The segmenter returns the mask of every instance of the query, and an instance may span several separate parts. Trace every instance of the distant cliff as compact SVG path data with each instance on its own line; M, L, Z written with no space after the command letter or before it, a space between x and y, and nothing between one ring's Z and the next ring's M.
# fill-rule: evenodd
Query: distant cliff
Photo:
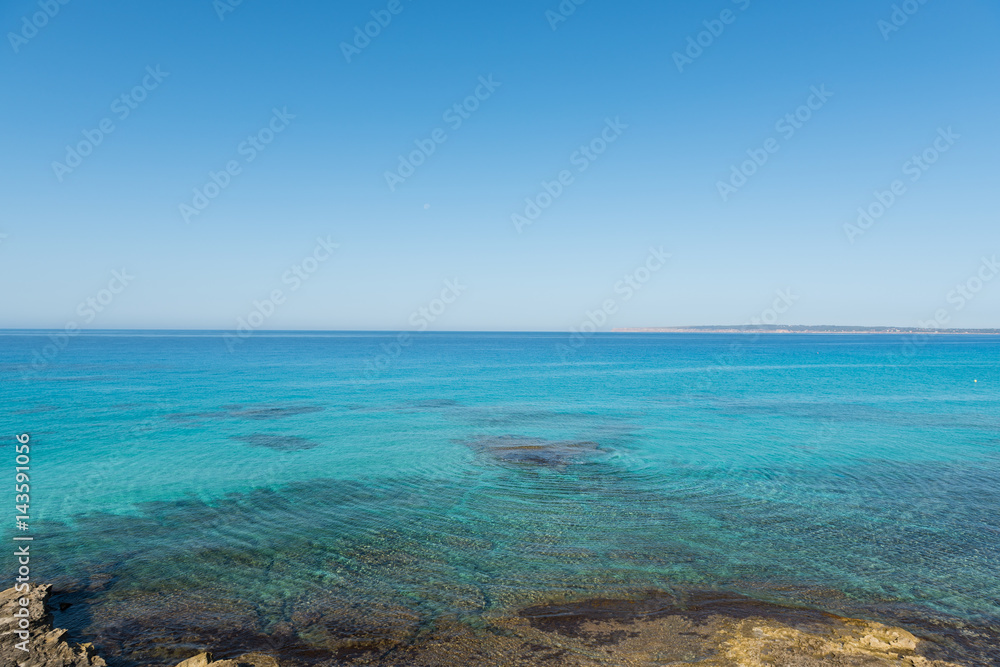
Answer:
M869 327L821 325L817 326L795 325L748 325L664 327L614 328L611 332L618 333L791 333L814 334L955 334L1000 335L1000 329L928 329L908 327Z

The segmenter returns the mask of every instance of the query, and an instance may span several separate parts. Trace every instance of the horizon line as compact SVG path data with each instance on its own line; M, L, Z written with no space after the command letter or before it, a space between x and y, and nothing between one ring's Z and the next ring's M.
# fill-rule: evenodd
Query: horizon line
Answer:
M929 328L898 326L839 325L693 325L617 327L609 330L588 332L585 335L635 333L758 333L762 332L795 334L810 333L864 333L902 334L915 332L928 333L1000 332L1000 327L965 327ZM254 329L249 334L357 333L362 334L381 333L385 334L406 333L413 335L424 333L476 334L505 333L534 333L571 334L581 332L571 329L430 329L422 331L403 329L360 329ZM130 327L91 329L0 327L0 333L61 333L71 336L106 333L158 332L184 333L233 334L235 329L195 328L176 328Z

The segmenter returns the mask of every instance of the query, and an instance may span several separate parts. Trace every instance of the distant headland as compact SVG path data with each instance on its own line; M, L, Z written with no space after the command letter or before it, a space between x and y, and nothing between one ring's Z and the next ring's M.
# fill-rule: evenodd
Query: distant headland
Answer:
M821 325L817 326L801 325L782 325L749 324L741 325L662 327L613 328L612 333L717 333L721 334L734 333L811 334L959 334L982 335L1000 335L1000 329L963 329L959 328L929 329L914 327L869 327Z

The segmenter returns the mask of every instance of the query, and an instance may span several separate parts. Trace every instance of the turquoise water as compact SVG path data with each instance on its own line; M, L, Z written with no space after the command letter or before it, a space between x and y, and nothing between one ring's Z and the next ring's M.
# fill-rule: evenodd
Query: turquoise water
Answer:
M306 645L366 633L390 638L442 617L468 620L537 600L661 589L721 589L840 613L994 629L1000 625L1000 338L940 335L925 341L906 336L740 335L595 335L577 349L559 334L422 334L398 349L393 334L256 334L229 350L219 335L100 334L72 337L54 354L45 333L0 334L4 430L13 467L13 433L31 433L33 571L81 601L60 617L76 637L90 639L112 656L152 644L192 647L207 629L286 636Z

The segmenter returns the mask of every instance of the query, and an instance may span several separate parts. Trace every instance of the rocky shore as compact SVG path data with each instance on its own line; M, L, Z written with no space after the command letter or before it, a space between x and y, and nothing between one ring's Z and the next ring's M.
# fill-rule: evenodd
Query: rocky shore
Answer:
M51 614L48 607L51 590L51 585L31 586L29 593L19 592L13 587L0 593L0 666L9 667L107 667L106 661L94 653L94 647L89 643L74 644L66 640L67 630L53 627ZM178 667L280 667L278 661L273 657L260 654L246 654L235 659L213 661L213 654L205 652L179 663ZM29 628L30 634L26 652L17 646L25 640L18 633L18 611L24 608L28 610ZM22 600L28 603L25 607Z
M781 607L734 595L705 594L680 601L669 594L655 593L635 599L598 599L561 603L547 603L524 608L515 614L491 617L477 627L451 619L441 619L412 637L389 646L369 644L359 637L351 651L342 646L315 646L310 657L245 653L232 658L214 659L212 652L201 652L180 662L176 667L277 667L363 665L403 667L488 666L496 667L533 666L571 667L681 665L759 667L769 666L962 667L959 663L942 658L944 649L901 628L871 621L843 618L808 609ZM51 586L33 587L26 597L12 588L0 593L0 666L21 667L107 667L89 643L74 644L66 640L66 630L53 627L52 615L47 607ZM22 597L27 599L31 628L30 653L20 651L16 612L22 608ZM231 647L219 647L223 655L238 655ZM979 660L965 664L994 664ZM123 664L149 664L126 660Z
M0 664L5 666L30 667L105 667L107 662L95 655L93 646L89 643L71 644L65 638L67 630L52 627L52 617L46 605L51 593L51 585L31 586L28 592L19 592L13 587L0 593ZM26 640L18 635L20 617L16 614L26 608L28 612L29 633L27 651L17 646ZM27 606L22 605L20 601L28 601Z

